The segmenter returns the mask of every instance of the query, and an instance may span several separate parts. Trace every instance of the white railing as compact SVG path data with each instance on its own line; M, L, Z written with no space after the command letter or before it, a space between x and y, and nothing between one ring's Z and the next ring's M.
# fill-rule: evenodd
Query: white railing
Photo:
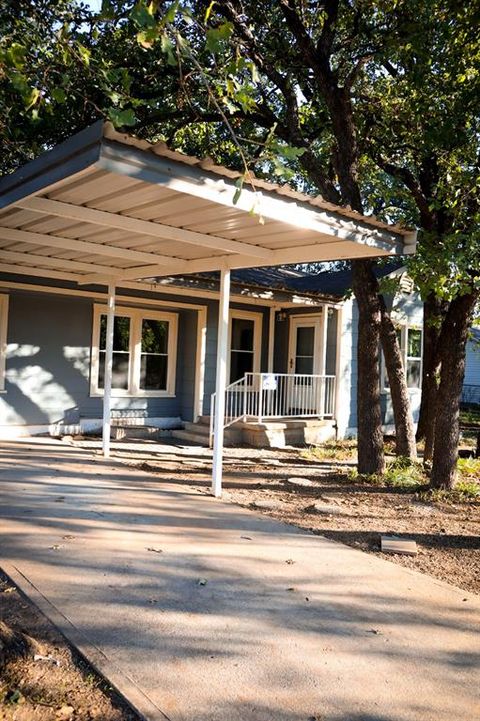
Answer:
M334 375L291 374L275 373L249 373L225 388L225 404L224 429L239 421L253 420L261 423L269 419L279 419L313 417L321 419L334 418L335 406L335 383L336 379ZM213 437L216 392L211 395L210 418L210 443Z

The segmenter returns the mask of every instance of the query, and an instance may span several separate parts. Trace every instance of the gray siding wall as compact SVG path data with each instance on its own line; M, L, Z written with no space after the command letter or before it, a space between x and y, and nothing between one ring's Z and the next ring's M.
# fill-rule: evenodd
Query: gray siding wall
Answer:
M357 369L358 313L358 307L355 301L346 304L351 307L351 312L344 313L344 326L342 332L342 359L343 363L340 400L340 405L348 410L343 412L341 435L348 435L356 432L358 424L356 402L358 374ZM417 294L405 294L399 293L393 301L392 310L393 317L397 322L419 327L423 327L423 308L421 300ZM384 425L389 429L394 425L393 411L390 393L382 388L381 397L382 417ZM421 393L420 389L410 389L410 399L414 421L417 422L420 407Z
M5 393L0 396L0 424L46 424L64 420L70 423L77 422L80 417L100 418L102 414L102 398L90 396L90 366L93 311L94 300L87 298L12 291L9 295L9 314L7 336L7 352ZM179 313L176 382L176 396L172 398L128 398L112 397L112 411L136 411L151 417L191 417L193 413L197 312L177 308L173 306L164 309Z
M58 422L75 423L81 418L102 418L102 397L90 397L90 379L93 309L95 300L88 297L52 294L23 290L12 290L9 294L9 313L7 331L7 351L5 393L0 394L0 425L45 425ZM196 309L190 310L178 307L177 302L188 303L188 297L153 294L145 294L146 298L160 298L172 304L154 309L178 313L178 338L175 398L112 397L112 411L135 412L147 417L192 419L195 413L194 404L198 315ZM207 323L204 412L208 413L211 394L215 384L218 305L216 301L192 297L192 304L207 306ZM268 351L268 329L269 311L267 307L232 303L231 307L262 313L262 370L266 370ZM129 291L119 290L121 296L132 295L132 302L118 301L119 306L143 307L141 301Z
M204 414L208 415L210 411L211 396L215 391L216 367L217 342L218 332L218 303L215 301L208 301L207 318L207 333L205 369L204 410ZM267 370L268 356L269 314L269 308L264 306L259 306L251 304L240 304L235 302L231 302L230 307L234 309L260 313L262 317L262 332L261 363L260 367L262 372Z
M467 343L465 376L464 385L476 386L480 389L480 340L470 339ZM480 398L480 390L475 394L475 398Z

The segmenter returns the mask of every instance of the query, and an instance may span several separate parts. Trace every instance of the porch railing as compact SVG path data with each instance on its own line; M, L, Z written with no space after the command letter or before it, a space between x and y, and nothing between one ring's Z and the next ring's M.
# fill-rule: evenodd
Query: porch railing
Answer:
M248 373L225 388L225 396L224 429L239 421L253 420L260 423L269 419L280 419L313 417L321 419L333 419L335 406L335 387L336 377L331 375L292 374L273 373ZM216 393L211 395L210 418L210 444L213 437Z

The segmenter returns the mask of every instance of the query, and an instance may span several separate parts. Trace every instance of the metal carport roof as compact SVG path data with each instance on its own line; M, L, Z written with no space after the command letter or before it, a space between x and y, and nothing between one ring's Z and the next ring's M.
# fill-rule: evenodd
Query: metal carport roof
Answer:
M205 160L199 160L168 149L164 143L153 144L116 132L110 124L98 122L0 181L0 272L11 272L90 283L139 279L157 276L290 263L404 254L414 252L415 232L360 215L352 211L259 179L255 180L255 189L244 187L237 203L233 202L238 174Z

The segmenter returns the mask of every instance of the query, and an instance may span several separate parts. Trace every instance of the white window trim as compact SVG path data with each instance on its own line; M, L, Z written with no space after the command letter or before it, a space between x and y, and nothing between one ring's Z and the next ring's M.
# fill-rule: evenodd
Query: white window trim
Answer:
M131 360L129 371L128 390L112 388L111 397L175 397L176 365L178 329L178 314L151 310L147 308L136 308L121 306L115 306L115 315L131 318L129 351ZM143 318L168 321L169 325L167 356L168 360L167 371L167 390L144 390L139 387L140 375L141 340L141 326ZM103 304L94 304L93 326L92 330L90 392L90 397L102 397L104 393L103 389L98 387L99 356L100 318L109 309Z
M1 294L0 297L0 393L6 393L5 386L5 372L6 368L7 346L8 318L9 296L5 294Z
M232 319L242 319L253 320L254 324L253 359L253 373L259 373L261 368L262 340L262 330L263 314L260 312L255 312L232 309L229 310L229 324L227 366L227 375L228 383L230 383L231 350L232 328Z
M407 385L408 391L412 393L421 393L422 387L423 365L423 327L415 324L401 323L395 323L396 328L401 331L401 346L402 356L405 373L407 372L407 360L420 360L420 386L416 387ZM409 330L416 330L421 332L421 353L420 358L407 355L408 347L408 340L407 335ZM387 375L385 360L382 352L382 376L381 380L382 390L383 393L390 393L390 387L386 385Z

